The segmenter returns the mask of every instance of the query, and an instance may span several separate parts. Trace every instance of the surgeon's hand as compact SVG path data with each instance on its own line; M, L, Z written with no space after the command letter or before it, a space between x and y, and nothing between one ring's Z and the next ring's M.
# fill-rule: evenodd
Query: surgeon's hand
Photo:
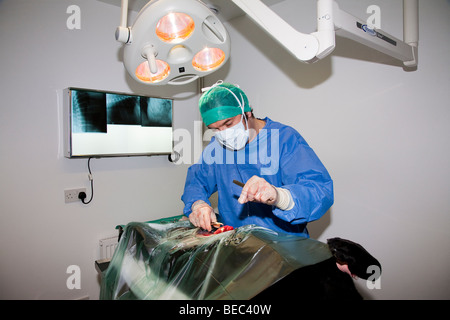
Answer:
M270 205L274 205L277 201L277 192L274 186L273 186L264 179L257 176L253 176L246 182L243 188L240 196L238 200L241 204L251 201L252 202L258 202Z
M191 207L192 211L189 217L190 222L195 226L203 229L208 231L212 231L211 224L213 222L218 222L214 211L212 207L202 200L197 200Z

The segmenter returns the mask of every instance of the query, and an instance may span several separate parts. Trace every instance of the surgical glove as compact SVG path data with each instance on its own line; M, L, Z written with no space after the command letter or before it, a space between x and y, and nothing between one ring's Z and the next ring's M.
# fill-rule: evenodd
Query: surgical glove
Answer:
M275 187L273 186L264 179L257 176L253 176L246 182L243 188L240 196L238 200L241 204L248 202L257 202L264 203L269 205L273 205L277 200L277 193Z
M289 210L293 208L294 204L292 197L289 190L275 187L269 183L264 179L257 176L253 176L246 182L243 188L239 199L237 200L242 204L250 201L254 202L258 202L270 205L273 205L283 210Z
M216 222L217 220L215 213L212 207L202 200L197 200L199 201L194 202L191 208L192 212L189 216L190 221L194 226L199 227L205 230L210 231L212 230L211 225L212 222Z

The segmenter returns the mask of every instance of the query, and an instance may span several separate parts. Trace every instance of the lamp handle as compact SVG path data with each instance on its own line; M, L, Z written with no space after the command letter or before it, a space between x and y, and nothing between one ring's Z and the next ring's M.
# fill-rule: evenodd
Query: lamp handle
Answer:
M142 51L142 55L148 62L150 70L151 73L154 74L158 72L158 69L156 61L156 57L157 53L153 45L148 45L144 47Z
M208 18L204 20L205 27L206 25L210 31L222 42L226 41L220 32L214 25L215 24L208 20Z
M186 76L181 76L173 79L168 82L168 84L175 85L183 85L191 82L198 79L200 77L197 75L184 75ZM181 79L184 78L186 77L189 79L182 81L177 81L177 79Z

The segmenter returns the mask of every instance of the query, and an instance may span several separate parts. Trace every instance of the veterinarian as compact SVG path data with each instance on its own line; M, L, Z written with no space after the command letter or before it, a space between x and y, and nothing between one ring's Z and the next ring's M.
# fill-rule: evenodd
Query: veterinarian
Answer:
M210 231L212 222L218 221L236 228L245 225L254 224L280 232L308 237L307 223L321 218L333 204L333 183L329 174L315 153L297 131L293 128L267 118L261 119L255 118L245 93L238 86L220 81L205 91L199 101L199 108L204 124L214 131L214 135L203 151L200 160L188 169L182 200L185 204L184 213L193 225ZM208 197L218 191L218 217L212 208ZM244 187L234 184L233 179L245 183Z

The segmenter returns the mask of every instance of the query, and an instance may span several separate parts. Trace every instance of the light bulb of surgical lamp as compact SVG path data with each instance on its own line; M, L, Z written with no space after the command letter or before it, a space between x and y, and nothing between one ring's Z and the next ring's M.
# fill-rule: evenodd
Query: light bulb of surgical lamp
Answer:
M165 62L161 60L156 60L157 69L157 73L151 73L150 70L149 66L148 61L145 61L140 64L136 69L135 73L137 78L142 81L148 83L155 83L163 80L168 77L169 73L170 73L170 69L169 65Z
M193 19L188 15L184 13L171 12L160 19L156 27L156 34L162 41L170 43L179 43L190 37L195 28L195 24Z
M199 71L208 71L216 68L220 66L224 62L225 58L225 52L218 48L205 48L197 53L192 60L192 64L195 69Z

